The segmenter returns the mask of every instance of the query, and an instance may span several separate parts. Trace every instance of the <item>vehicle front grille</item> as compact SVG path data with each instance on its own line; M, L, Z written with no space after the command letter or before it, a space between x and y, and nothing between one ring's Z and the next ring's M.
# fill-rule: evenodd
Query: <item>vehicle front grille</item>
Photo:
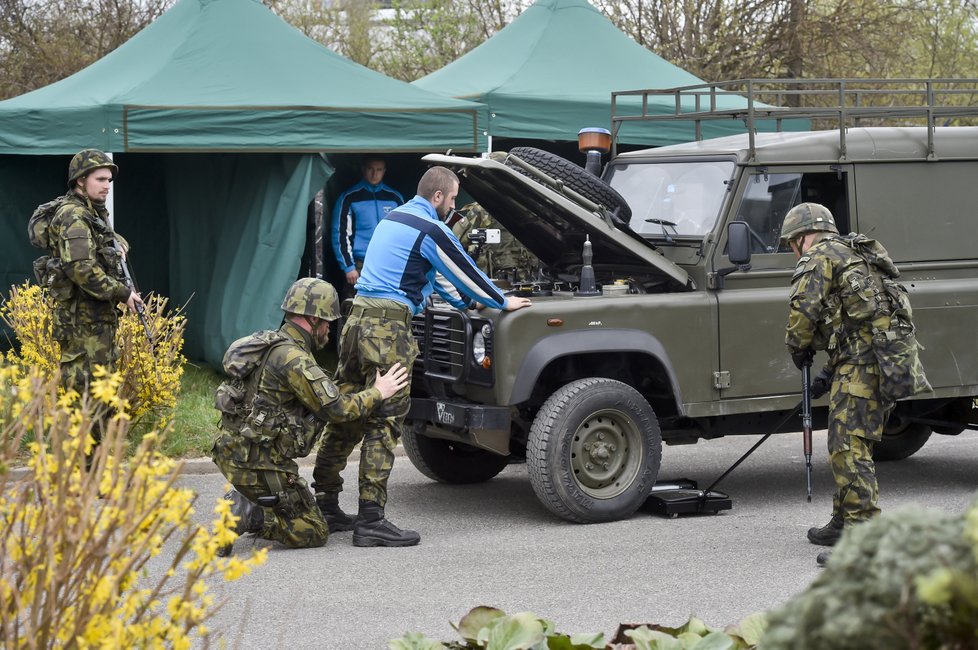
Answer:
M457 381L462 378L464 371L467 322L464 316L458 311L440 311L428 309L412 319L412 330L419 347L419 355L414 367L414 373L449 381Z

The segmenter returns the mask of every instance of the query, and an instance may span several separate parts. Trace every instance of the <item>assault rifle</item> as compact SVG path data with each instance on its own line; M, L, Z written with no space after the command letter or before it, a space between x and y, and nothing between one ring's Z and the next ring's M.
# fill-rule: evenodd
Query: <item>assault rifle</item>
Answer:
M807 499L810 503L812 499L812 428L811 367L812 361L810 356L802 366L802 396L801 411L803 430L803 450L806 464L807 484Z
M130 270L126 253L117 238L113 238L113 245L116 250L121 256L121 265L126 285L130 290L139 293L138 289ZM135 306L137 314L142 324L151 348L155 350L155 343L149 328L145 313L144 307L142 303L136 302Z

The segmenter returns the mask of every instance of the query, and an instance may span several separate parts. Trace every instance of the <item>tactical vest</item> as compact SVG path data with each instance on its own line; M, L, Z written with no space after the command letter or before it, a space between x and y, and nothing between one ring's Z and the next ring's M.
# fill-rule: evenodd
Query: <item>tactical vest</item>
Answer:
M220 384L215 393L215 407L221 414L220 428L235 435L242 441L257 446L244 451L255 456L251 461L290 459L308 455L316 441L322 423L299 403L292 409L273 403L263 395L260 389L270 354L277 346L296 343L281 331L263 330L235 341L224 354L223 367L229 378Z
M82 202L80 198L70 193L62 198L44 229L44 218L32 218L31 239L41 241L46 238L49 255L35 261L35 273L39 282L48 289L58 305L55 316L55 339L68 335L72 326L98 322L117 323L119 315L115 304L109 301L96 299L78 288L65 272L60 255L64 224L63 214L67 210L83 207L84 213L83 220L91 232L94 249L94 261L108 277L125 284L125 275L122 268L122 255L117 248L116 240L121 238L106 224L105 215L91 213L95 208ZM49 204L43 204L39 210Z
M922 346L917 342L908 292L904 286L896 281L899 271L881 244L860 234L853 233L844 237L831 237L843 243L854 255L854 262L839 268L841 291L840 327L842 336L853 338L868 330L873 354L880 370L880 394L885 401L892 402L932 390L919 358L919 350Z

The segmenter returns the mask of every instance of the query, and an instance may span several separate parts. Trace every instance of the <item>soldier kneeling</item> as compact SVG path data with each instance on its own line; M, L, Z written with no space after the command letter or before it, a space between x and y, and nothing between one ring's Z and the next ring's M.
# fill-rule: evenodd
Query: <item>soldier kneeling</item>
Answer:
M408 384L407 369L397 363L383 376L378 372L373 386L357 393L342 393L313 357L313 349L322 349L329 340L330 322L340 316L338 297L332 286L323 280L303 277L290 287L281 305L286 319L278 331L261 331L233 342L224 356L223 365L229 377L217 390L216 405L222 414L221 433L210 452L215 463L234 488L224 497L232 502L231 511L238 518L234 531L239 534L249 532L292 548L319 547L326 543L330 530L349 530L352 519L337 508L323 516L305 480L300 477L295 459L309 454L327 421L344 422L362 418ZM220 555L227 556L232 548L226 547Z

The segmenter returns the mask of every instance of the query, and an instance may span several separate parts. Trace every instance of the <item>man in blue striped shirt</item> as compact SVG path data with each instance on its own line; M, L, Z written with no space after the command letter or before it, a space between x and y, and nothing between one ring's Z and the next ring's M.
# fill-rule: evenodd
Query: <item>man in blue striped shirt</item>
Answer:
M422 311L426 299L434 290L457 309L467 309L479 304L509 311L531 306L530 299L504 295L476 265L443 221L454 208L459 186L457 175L445 167L432 167L420 179L417 196L388 214L378 225L369 243L352 308L342 332L335 381L357 391L374 379L377 369L383 372L397 362L411 369L419 351L411 330L411 318ZM408 546L420 543L419 533L398 528L384 517L388 481L396 447L410 403L410 385L362 421L327 426L317 456L313 482L317 501L332 531L354 529L353 544L359 546ZM362 440L359 479L359 513L355 520L338 509L338 494L342 488L340 473L355 445Z
M341 299L352 297L366 251L377 224L391 211L404 202L401 194L382 182L386 172L386 162L378 156L368 156L363 159L361 167L362 179L343 193L336 202L331 227L333 253L340 268L346 276L346 283L341 290Z

